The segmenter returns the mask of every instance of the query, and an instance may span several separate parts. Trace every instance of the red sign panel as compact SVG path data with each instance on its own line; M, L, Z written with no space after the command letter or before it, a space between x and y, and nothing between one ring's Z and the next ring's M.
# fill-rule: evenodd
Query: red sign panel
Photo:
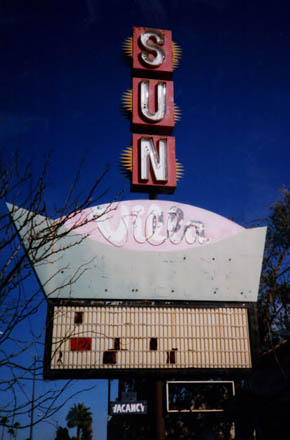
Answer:
M139 192L173 193L176 187L176 173L175 138L168 136L173 130L175 123L174 89L172 81L168 81L173 71L176 52L173 48L172 35L171 31L141 27L134 27L132 40L133 56L133 76L132 94L128 100L132 110L132 129L137 132L149 134L133 134L132 156L128 156L125 162L132 173L131 190Z
M171 31L147 28L143 27L133 27L133 70L143 71L149 74L156 72L158 73L158 77L170 76L173 71L172 42L172 35Z
M92 339L87 337L72 337L74 338L70 338L70 350L73 351L90 351L91 349L91 347Z
M156 191L166 193L173 193L176 187L176 167L175 144L175 138L170 136L163 136L140 134L133 134L133 144L132 149L133 159L132 182L132 190L137 191L148 191L152 192Z
M173 82L157 79L133 78L133 106L132 123L133 129L146 129L155 130L161 133L169 133L174 127L174 99Z

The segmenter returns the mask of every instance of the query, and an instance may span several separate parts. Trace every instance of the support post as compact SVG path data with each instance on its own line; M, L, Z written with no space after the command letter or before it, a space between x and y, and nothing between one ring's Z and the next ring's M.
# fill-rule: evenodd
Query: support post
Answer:
M160 380L156 380L153 384L152 403L151 401L153 413L152 415L153 427L153 440L165 440L165 423L163 407L163 382Z

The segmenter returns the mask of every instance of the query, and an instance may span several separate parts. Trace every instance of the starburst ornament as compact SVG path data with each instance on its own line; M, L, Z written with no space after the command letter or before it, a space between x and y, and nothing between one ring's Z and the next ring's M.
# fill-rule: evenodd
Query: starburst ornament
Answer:
M121 152L120 165L121 173L125 175L125 177L126 177L130 178L132 173L133 167L133 162L132 147L127 147ZM176 180L179 181L184 175L184 168L182 164L176 158Z

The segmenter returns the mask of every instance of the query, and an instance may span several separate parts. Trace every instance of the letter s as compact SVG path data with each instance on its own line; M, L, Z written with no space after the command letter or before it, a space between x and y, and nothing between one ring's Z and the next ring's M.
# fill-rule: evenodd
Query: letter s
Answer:
M140 40L142 45L146 50L141 52L141 56L142 60L147 66L152 67L158 67L164 62L165 58L165 54L164 50L160 46L164 45L164 38L162 34L156 30L150 30L150 29L143 32L140 36ZM153 39L157 42L155 43L151 40Z

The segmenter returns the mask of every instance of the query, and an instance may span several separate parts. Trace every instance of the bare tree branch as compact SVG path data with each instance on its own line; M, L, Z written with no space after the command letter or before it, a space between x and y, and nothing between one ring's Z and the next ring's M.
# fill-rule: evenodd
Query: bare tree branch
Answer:
M9 157L11 165L7 167L8 158L0 150L0 330L0 395L5 392L5 400L0 401L0 413L6 427L13 429L14 419L31 411L31 393L27 391L26 385L35 381L42 381L43 362L38 359L37 365L29 358L40 346L43 350L45 330L45 325L39 329L30 328L24 323L45 307L46 299L42 290L44 286L39 286L32 270L31 263L42 265L52 264L51 261L57 262L62 251L78 245L87 238L76 234L60 248L54 245L61 239L71 236L76 228L93 221L79 214L84 210L97 202L105 195L107 190L99 192L100 186L108 172L108 168L98 177L85 194L77 195L84 160L73 180L65 201L60 208L56 208L54 213L48 213L45 201L49 169L50 157L44 160L43 166L36 176L31 162L25 162L17 151ZM32 423L38 423L53 415L62 407L64 403L75 395L73 391L69 394L70 380L56 389L49 390L43 395L37 394L33 405L41 411L42 416ZM51 289L51 295L63 287L70 287L87 272L87 265L82 263L62 285ZM13 217L18 219L19 229L15 228L12 219L4 203L9 202L12 206ZM46 283L50 283L64 269L58 267ZM78 221L69 228L64 226L68 220L74 219L78 214ZM28 427L28 423L17 427L17 429ZM25 327L24 337L19 336ZM19 232L22 237L22 244L19 239Z

